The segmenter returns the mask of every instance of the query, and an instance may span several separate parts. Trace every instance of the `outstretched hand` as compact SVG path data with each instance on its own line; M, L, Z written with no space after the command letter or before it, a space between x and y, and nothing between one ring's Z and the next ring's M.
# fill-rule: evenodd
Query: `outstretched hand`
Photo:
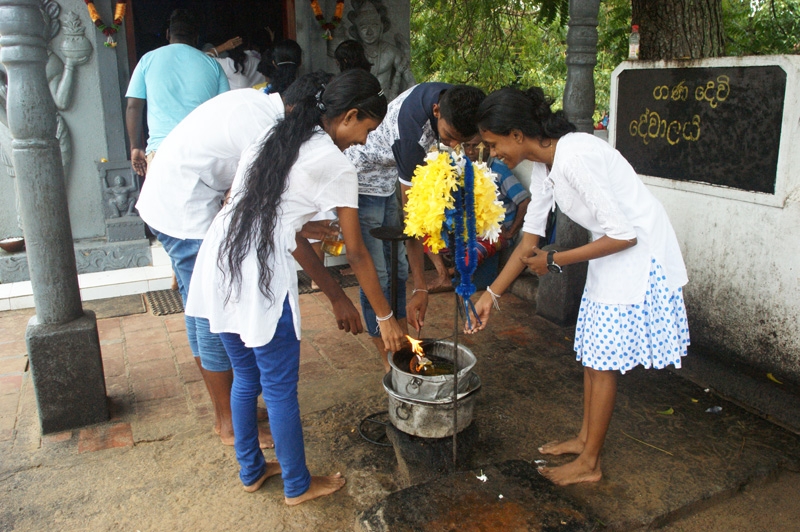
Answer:
M424 320L428 304L428 293L425 291L417 291L407 303L407 320L409 325L419 333L424 325Z
M475 309L478 319L472 319L470 328L465 322L464 332L467 334L473 334L485 328L488 322L493 303L491 296L487 290L479 299L475 305Z
M400 350L405 342L405 336L396 319L393 317L379 324L379 329L384 345L385 351L396 352Z
M354 335L360 334L364 330L360 315L358 311L350 299L346 297L342 297L332 301L333 312L335 316L338 328Z

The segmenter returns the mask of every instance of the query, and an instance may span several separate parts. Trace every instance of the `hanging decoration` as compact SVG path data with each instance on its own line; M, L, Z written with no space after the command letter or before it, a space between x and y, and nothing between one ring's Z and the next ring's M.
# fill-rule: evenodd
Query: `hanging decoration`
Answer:
M323 31L323 38L326 40L333 40L333 32L338 26L342 19L344 7L344 0L337 0L334 15L331 21L326 21L322 12L322 10L318 0L312 0L311 5L315 18Z
M102 20L92 0L84 0L86 4L91 19L95 26L107 37L104 46L112 48L117 47L117 43L114 39L114 35L118 32L124 18L126 10L126 1L122 0L118 0L115 7L114 19L111 25L106 25Z
M455 264L461 281L454 291L461 297L468 325L471 323L471 315L478 316L470 299L476 288L471 280L478 263L477 238L497 242L505 214L503 204L499 201L495 176L484 163L473 164L467 157L460 154L434 151L427 155L426 163L417 167L413 177L413 185L408 192L408 200L405 208L406 216L405 234L417 238L422 238L432 253L437 253L447 246L447 240L453 239Z

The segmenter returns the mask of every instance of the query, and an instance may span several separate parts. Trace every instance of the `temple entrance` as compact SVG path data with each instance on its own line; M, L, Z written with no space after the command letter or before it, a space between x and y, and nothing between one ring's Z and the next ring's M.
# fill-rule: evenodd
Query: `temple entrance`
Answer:
M200 48L206 43L220 44L235 36L241 36L245 45L249 43L260 50L272 42L287 38L293 38L295 34L294 19L294 0L138 0L127 4L132 17L134 31L128 34L128 47L131 52L131 71L142 54L167 44L166 33L170 13L176 8L186 8L192 10L197 18L200 29Z

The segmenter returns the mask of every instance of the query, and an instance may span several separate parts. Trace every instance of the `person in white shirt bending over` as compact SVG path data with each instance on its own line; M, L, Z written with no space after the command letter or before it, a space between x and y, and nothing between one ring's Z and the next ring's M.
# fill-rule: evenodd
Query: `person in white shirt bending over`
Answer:
M602 475L599 458L615 403L617 372L624 373L639 365L647 368L680 367L690 341L682 288L688 280L677 239L664 208L649 191L623 156L606 142L590 134L578 133L561 111L552 113L551 102L538 87L525 92L506 87L489 95L479 107L477 121L482 137L494 155L513 168L526 159L534 162L530 185L531 199L523 227L523 238L501 273L477 302L476 309L481 321L471 332L485 328L493 305L526 266L538 275L557 274L568 265L588 261L588 273L576 326L574 348L584 367L584 413L581 431L572 439L543 445L538 452L551 455L576 454L578 458L562 466L538 468L543 475L558 485L600 481ZM565 251L541 251L537 246L544 233L547 215L557 205L569 218L592 233L591 243Z
M301 334L298 287L293 255L301 248L311 249L308 241L296 234L316 213L336 209L350 264L379 317L380 329L387 350L401 349L403 334L383 294L374 265L362 240L358 216L358 177L354 167L341 151L350 146L365 143L368 134L380 124L388 106L377 78L362 69L354 69L338 75L311 96L296 103L279 123L242 154L229 199L215 218L201 246L192 278L186 311L187 315L209 319L211 332L219 334L233 366L234 378L231 397L236 454L245 491L255 492L268 477L282 473L286 505L293 505L335 492L346 483L341 474L311 477L306 465L297 391ZM258 442L256 398L262 391L269 415L277 462L266 462Z
M284 117L284 102L289 108L301 99L315 96L320 84L329 81L332 75L320 72L304 75L283 92L267 95L252 89L226 92L200 105L175 127L161 144L158 157L153 160L136 206L140 215L168 253L177 278L179 290L185 305L198 252L203 239L214 218L222 207L226 192L230 189L243 151ZM214 429L225 445L234 445L234 436L230 407L230 396L233 377L231 363L219 337L209 331L209 321L187 315L185 319L187 339L210 395L215 413ZM315 257L298 256L297 260L308 274L314 278L331 301L340 328L356 334L362 330L359 314L348 298ZM260 437L262 448L273 447L273 441L268 431L262 429ZM313 229L313 223L309 223L305 230ZM325 235L304 235L319 238Z

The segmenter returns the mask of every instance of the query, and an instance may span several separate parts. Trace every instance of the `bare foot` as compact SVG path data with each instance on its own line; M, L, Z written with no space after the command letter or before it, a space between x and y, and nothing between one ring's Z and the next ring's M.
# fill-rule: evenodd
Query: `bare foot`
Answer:
M317 498L329 495L341 489L345 484L346 480L339 472L334 475L328 476L312 476L310 487L305 493L297 497L285 497L285 504L292 506Z
M585 482L598 482L602 477L602 473L600 467L599 462L593 467L580 457L572 462L561 466L552 468L548 467L541 467L537 470L549 480L557 485L562 486Z
M438 277L427 284L427 290L431 293L435 293L453 290L454 288L450 278L446 277Z
M270 449L274 448L274 442L268 429L266 429L259 427L259 447L262 449ZM233 432L224 435L220 435L221 442L227 446L233 446L235 440Z
M251 493L257 491L269 477L280 474L281 470L279 463L276 461L267 461L265 473L254 483L248 486L243 486L243 489L247 492Z
M538 451L542 454L549 455L578 454L582 453L585 445L585 443L576 437L572 439L559 442L557 441L549 442L538 448Z

